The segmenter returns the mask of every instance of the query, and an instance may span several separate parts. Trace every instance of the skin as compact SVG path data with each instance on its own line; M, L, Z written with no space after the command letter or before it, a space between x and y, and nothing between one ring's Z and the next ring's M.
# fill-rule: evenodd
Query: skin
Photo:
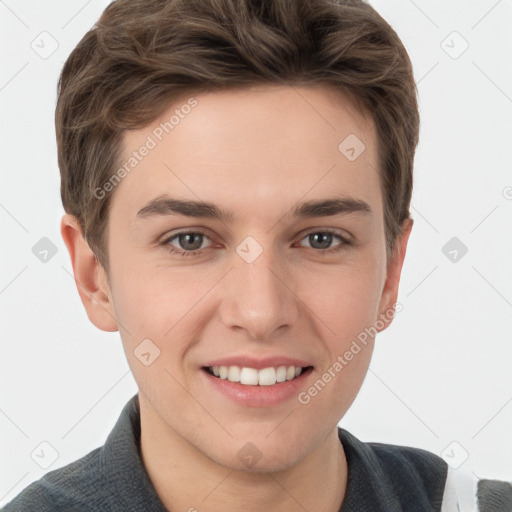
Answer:
M297 400L297 394L278 406L254 408L239 405L212 388L202 376L201 364L228 355L287 355L307 360L314 368L301 389L306 391L351 345L357 335L388 313L378 331L386 328L398 294L399 279L413 220L406 220L391 258L386 259L383 207L374 124L342 94L326 86L305 87L261 86L246 90L197 94L198 105L115 187L108 226L109 280L81 235L76 219L66 213L61 222L62 235L69 251L80 296L91 322L101 330L120 332L126 356L138 386L141 411L141 448L144 464L160 498L168 510L209 510L338 511L346 491L347 465L336 427L354 400L367 372L374 344L374 338L305 406ZM176 198L212 202L235 213L232 222L167 214L142 220L135 215L147 202L164 193ZM372 212L308 218L292 218L285 215L300 201L345 196L364 200ZM125 133L123 160L140 147L156 127L187 99L174 104L148 127ZM185 257L169 253L169 249L187 251L186 240L163 241L177 232L192 228L204 232L201 254ZM339 251L329 253L307 235L321 232L329 228L352 241ZM350 134L356 134L367 148L355 161L349 161L337 147ZM135 348L147 337L160 349L160 356L146 367L134 355ZM264 251L253 263L247 263L235 250L248 235L254 238ZM261 452L261 459L249 468L236 454L249 441ZM334 236L328 249L343 243Z

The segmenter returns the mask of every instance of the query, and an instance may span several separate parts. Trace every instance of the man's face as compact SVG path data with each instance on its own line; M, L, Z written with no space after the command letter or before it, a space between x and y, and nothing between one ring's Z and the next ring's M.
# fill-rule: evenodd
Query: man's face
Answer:
M151 149L118 185L112 199L108 231L112 313L117 321L127 358L139 388L143 423L162 435L185 441L191 448L228 467L246 469L243 449L259 459L253 470L284 469L304 458L325 440L352 403L368 369L374 340L358 341L358 335L374 325L381 314L389 315L394 296L388 293L383 208L374 127L338 93L326 88L264 87L251 90L198 94L194 108L182 108L188 98L176 103L151 126L125 134L123 162L145 145ZM230 217L184 215L164 206L142 209L162 198L210 203ZM346 206L333 215L330 207L300 214L304 203L343 200ZM213 366L226 366L231 379L236 381L239 367L246 383L260 378L263 385L243 384L212 375ZM297 379L271 384L286 373L291 365L305 368ZM167 134L161 127L179 109L179 120Z

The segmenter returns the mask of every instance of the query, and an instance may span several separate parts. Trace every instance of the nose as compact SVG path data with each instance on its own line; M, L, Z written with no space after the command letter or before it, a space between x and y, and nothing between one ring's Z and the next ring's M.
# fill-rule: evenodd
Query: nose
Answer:
M234 266L224 283L219 313L222 321L228 329L243 330L253 339L262 341L270 340L277 335L277 330L282 331L293 326L299 317L299 299L294 293L289 271L284 265L277 265L271 250L264 250L255 261L248 263L238 256L234 254Z

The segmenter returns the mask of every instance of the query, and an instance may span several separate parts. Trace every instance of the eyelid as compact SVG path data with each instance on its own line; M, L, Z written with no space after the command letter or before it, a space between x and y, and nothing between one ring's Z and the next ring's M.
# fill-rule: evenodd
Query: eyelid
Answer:
M353 243L354 239L352 235L348 232L344 230L338 228L324 227L315 227L313 228L309 228L300 233L297 237L301 240L307 236L311 234L318 233L329 233L335 235L339 237L348 243Z
M170 235L165 236L163 241L158 244L163 247L173 255L179 258L192 257L202 254L206 251L212 250L212 245L198 249L190 250L181 249L179 246L175 246L171 244L171 240L178 238L183 235L191 234L198 235L213 242L212 238L210 237L200 229L190 230L182 230Z
M300 241L308 235L321 232L334 234L347 241L348 242L353 242L353 237L347 232L336 228L322 227L316 227L314 228L309 228L303 231L293 238ZM160 237L160 243L166 243L170 240L180 235L189 234L200 234L213 241L213 237L208 234L209 230L202 228L182 228L166 234Z
M159 243L165 244L170 240L179 236L179 235L192 234L199 234L211 240L214 238L208 234L208 230L204 228L195 228L183 228L175 230L172 232L167 232L166 234L159 238Z
M321 229L315 229L311 231L307 232L298 239L299 247L305 247L310 248L319 253L327 253L335 251L338 247L339 249L353 244L351 237L341 234L337 231L332 229L325 228ZM305 240L307 240L309 236L316 233L329 234L334 238L338 239L339 243L327 249L318 249L307 246L300 244Z
M302 241L312 234L322 233L327 234L339 239L339 243L333 247L326 249L318 249L310 247L317 253L325 255L339 251L348 246L353 245L354 241L352 235L341 234L338 229L330 228L314 227L316 228L310 228L297 235L299 247L308 247L301 244ZM208 235L203 228L192 228L180 228L175 232L165 235L160 245L171 247L170 252L182 257L195 255L211 249L211 245L202 248L191 250L185 250L171 244L170 241L183 235L192 234L199 235L213 242L213 238Z

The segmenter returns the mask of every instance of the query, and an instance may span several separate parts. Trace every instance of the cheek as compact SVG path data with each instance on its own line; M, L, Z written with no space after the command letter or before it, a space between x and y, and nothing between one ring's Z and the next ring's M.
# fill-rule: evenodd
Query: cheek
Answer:
M313 388L305 390L305 401L311 399L312 404L334 418L339 411L345 412L354 400L366 375L373 351L375 333L372 329L378 316L378 312L382 278L382 273L373 257L359 258L357 264L341 266L323 274L321 278L316 273L315 280L310 282L309 290L305 302L321 321L317 325L321 326L322 332L319 336L323 339L327 356L318 370L318 378ZM311 282L315 282L317 286L311 286Z
M340 351L351 340L357 336L360 332L374 323L377 318L382 287L382 273L371 257L366 260L362 258L352 264L343 264L338 267L333 265L321 273L317 271L302 275L299 295L325 328L325 336L332 350Z
M175 353L185 349L185 339L182 344L179 339L184 337L182 333L186 331L189 343L194 337L194 330L201 325L201 318L197 318L197 312L201 310L201 301L219 279L216 272L201 273L176 267L172 269L158 265L151 265L144 261L132 262L125 258L114 265L115 271L112 276L115 314L118 321L126 329L120 330L124 344L133 348L145 338L154 339L162 352L171 350Z
M176 382L183 382L181 364L194 339L198 339L200 323L194 313L200 310L199 301L211 287L206 280L190 280L190 274L177 269L167 270L125 260L116 267L116 274L112 276L114 295L115 313L119 323L126 328L120 330L124 351L129 365L139 389L149 401L165 400L185 407L187 396Z
M328 417L333 422L337 422L346 412L352 404L360 389L368 370L374 346L374 333L371 329L374 324L378 308L377 294L375 292L375 281L370 274L354 272L350 276L338 274L338 281L332 275L329 282L332 289L328 294L317 293L314 297L310 295L310 302L316 302L314 310L321 319L323 344L326 350L326 356L317 370L316 379L309 388L302 390L304 394L299 399L300 403L312 408L316 414L321 410L320 417Z

